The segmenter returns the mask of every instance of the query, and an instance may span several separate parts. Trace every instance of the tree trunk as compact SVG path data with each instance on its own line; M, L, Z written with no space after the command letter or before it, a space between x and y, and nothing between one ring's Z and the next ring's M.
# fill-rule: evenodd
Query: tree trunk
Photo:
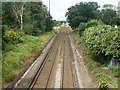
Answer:
M22 15L20 15L21 19L21 31L22 33L23 26Z
M23 5L22 8L22 12L20 16L21 18L21 33L23 30Z
M18 11L15 6L15 4L13 9L15 13L18 20L19 23L20 21L21 27L21 33L23 30L23 11L26 0L25 0L23 6L21 8L21 12L18 12ZM20 16L20 20L19 21L18 14Z

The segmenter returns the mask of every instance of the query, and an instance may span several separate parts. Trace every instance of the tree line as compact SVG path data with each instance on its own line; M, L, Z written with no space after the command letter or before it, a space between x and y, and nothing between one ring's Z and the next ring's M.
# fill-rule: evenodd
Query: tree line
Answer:
M120 29L115 27L115 25L120 25L120 20L118 12L120 9L117 9L114 5L110 4L104 4L101 10L99 10L100 7L97 2L81 2L77 4L74 6L70 6L72 7L68 8L68 12L66 14L67 20L69 24L72 28L73 30L71 31L79 35L79 44L81 44L85 46L91 50L96 56L102 55L108 58L108 60L115 60L120 63L120 49L119 47L120 43L120 39L119 35L120 33Z
M6 26L14 30L15 31L19 30L17 31L24 32L26 34L34 35L34 32L38 30L41 30L42 32L51 31L54 24L53 23L52 17L49 12L47 6L45 5L41 2L3 2L2 5L2 23L3 27L5 26L6 28ZM3 33L5 32L3 29Z
M72 6L68 8L68 12L66 14L67 20L71 27L74 28L78 27L81 22L85 22L85 23L93 19L99 20L105 24L110 25L120 25L120 18L118 18L118 14L117 14L119 10L113 5L111 4L107 4L103 5L102 9L101 10L99 9L100 7L97 2L81 2L79 3L74 6Z

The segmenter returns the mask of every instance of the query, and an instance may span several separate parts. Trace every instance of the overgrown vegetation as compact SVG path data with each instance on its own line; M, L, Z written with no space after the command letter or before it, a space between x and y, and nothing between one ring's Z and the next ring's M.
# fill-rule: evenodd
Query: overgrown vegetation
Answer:
M74 33L73 34L73 38L74 36L73 40L75 41L77 46L78 46L80 55L82 56L83 60L84 61L89 73L89 74L92 78L92 82L90 86L88 87L95 88L105 89L108 88L118 88L118 78L117 78L119 74L117 73L119 72L114 70L114 69L112 70L107 67L107 65L103 64L95 54L87 47L83 44L82 39L83 38L80 38L78 34ZM78 39L79 37L79 41ZM114 73L112 72L114 71Z
M120 46L119 40L119 36L120 30L111 26L105 25L100 25L100 23L96 20L92 20L86 23L80 23L79 27L73 30L71 28L71 31L76 35L80 35L77 38L79 37L78 45L80 50L80 53L83 57L86 64L88 68L88 71L92 76L94 80L92 85L91 86L92 88L94 84L96 88L97 87L104 89L118 87L118 83L117 78L119 77L119 73L118 72L119 68L118 67L115 69L111 68L109 69L104 63L100 61L98 57L101 53L106 56L112 59L112 58L117 59L117 60L119 64L120 58L120 53L119 44ZM95 83L99 83L98 85Z
M99 23L98 24L97 20L92 20L86 23L80 23L80 25L72 31L75 33L75 32L81 36L82 36L82 34L85 30L85 29L93 26L97 26Z
M111 4L107 4L103 5L102 10L99 10L100 7L97 2L81 2L79 3L78 3L74 6L72 6L68 8L68 12L66 14L67 20L70 26L74 29L78 27L80 23L86 23L91 20L94 19L98 20L102 20L104 24L111 25L120 25L120 19L118 13L117 15L117 11L120 12L118 8L117 10L115 6Z
M112 59L113 58L118 60L119 63L120 59L120 51L119 46L120 48L119 44L120 46L119 37L120 29L115 28L111 26L105 25L100 25L96 20L92 20L87 23L80 23L79 27L73 30L74 33L75 31L78 35L79 32L80 37L82 40L83 45L85 45L87 47L97 55L103 54L108 57Z
M68 8L68 12L66 14L67 20L70 24L71 27L74 28L78 27L81 22L87 22L92 19L99 19L99 8L98 10L99 6L97 2L81 2L77 4L74 6L70 6L72 7Z
M120 43L118 42L119 38L118 33L119 33L119 29L117 29L111 26L103 25L99 25L99 26L87 28L84 32L82 38L81 36L82 40L82 43L96 54L99 55L102 53L103 54L106 56L109 56L107 57L118 59L119 62L120 60L119 61L120 57L120 51L119 47Z
M48 32L44 34L41 36L37 36L37 37L29 35L22 36L21 39L24 41L21 43L14 44L10 44L10 43L5 45L5 49L3 51L2 60L3 58L2 63L2 79L3 85L4 85L14 79L14 78L19 72L23 67L30 58L32 54L33 57L33 53L34 54L41 51L41 50L47 41L54 33L54 31L50 32ZM27 59L28 57L29 59Z
M43 32L52 30L53 24L52 17L49 13L49 11L48 11L46 6L41 2L14 2L16 3L12 2L3 2L2 5L2 12L3 10L2 14L3 18L2 16L2 24L5 25L6 25L14 30L18 30L19 29L23 32L25 32L25 34L34 35L34 32L39 29L40 30Z
M26 63L26 62L30 60L30 57L34 56L37 52L40 52L42 48L50 37L54 34L55 30L53 30L53 27L58 24L59 24L60 26L59 21L52 20L52 17L49 12L47 7L41 2L27 2L23 1L25 2L2 2L2 41L2 80L3 86L13 80L15 76L16 76ZM38 32L40 32L40 33L37 37Z
M104 89L118 87L118 81L119 75L118 71L119 69L117 65L116 68L108 68L106 64L105 64L100 60L98 56L102 54L104 57L109 58L109 62L111 60L117 60L118 66L120 63L120 40L119 33L120 35L120 29L113 27L116 25L120 25L119 22L119 18L117 14L117 10L118 11L115 6L111 4L104 4L101 10L99 10L99 4L98 6L97 2L81 2L72 7L68 8L68 12L66 14L67 20L70 26L70 31L74 33L76 38L76 36L78 36L77 39L75 39L78 44L80 51L80 53L83 57L86 64L88 68L88 72L90 73L93 78L93 85L95 85L90 87L97 87L101 89ZM79 37L79 41L78 39Z

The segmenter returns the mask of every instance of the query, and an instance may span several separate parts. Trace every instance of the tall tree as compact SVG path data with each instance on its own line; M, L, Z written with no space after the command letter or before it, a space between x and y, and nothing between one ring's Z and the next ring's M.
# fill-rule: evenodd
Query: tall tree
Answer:
M111 4L104 4L102 8L105 9L114 9L115 11L116 8L117 7Z
M21 26L21 33L23 30L23 13L24 7L26 0L22 3L21 2L19 3L20 2L15 3L15 1L13 6L14 7L12 7L14 12L15 12L17 19ZM19 18L20 16L20 20Z
M44 6L42 2L26 2L26 0L23 1L25 2L5 2L1 5L3 5L3 14L2 12L3 17L2 19L3 23L1 24L4 24L8 26L13 29L18 28L16 29L21 29L21 31L26 32L24 33L28 34L34 35L35 30L41 30L42 32L49 31L52 29L53 22L52 19L51 15L50 15L47 7L46 6L45 4Z
M14 12L12 8L13 6L13 2L2 2L2 25L4 25L4 24L12 28L15 28L19 26L18 23L19 23Z
M99 8L98 10L99 6L97 2L81 2L77 4L74 6L70 6L72 7L68 8L68 12L66 14L67 20L73 28L74 28L78 27L81 22L86 22L92 19L99 19Z
M116 25L117 23L117 14L116 10L112 4L105 4L104 6L103 4L103 9L101 11L101 18L104 23L108 25Z

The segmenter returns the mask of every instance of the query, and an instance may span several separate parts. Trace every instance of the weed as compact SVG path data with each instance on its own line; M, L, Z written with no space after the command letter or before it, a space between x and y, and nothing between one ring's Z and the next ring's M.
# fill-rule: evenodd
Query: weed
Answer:
M106 67L107 65L106 64L102 64L102 65L99 66L101 67Z
M88 67L88 71L91 72L93 70L93 66L90 64Z
M100 80L98 88L101 90L108 90L108 84L106 80L104 79L102 80Z
M11 78L15 77L19 72L21 69L20 67L21 65L24 66L26 61L26 58L36 51L40 51L47 41L47 39L53 35L54 33L53 31L48 33L41 35L43 36L34 37L36 36L25 35L21 37L23 39L23 43L19 43L14 45L12 44L6 44L6 46L4 50L3 49L2 64L2 78L3 86L7 83L11 81Z
M115 68L110 68L110 71L111 69L114 74L114 77L120 77L119 71L118 70L118 66L115 70Z
M108 87L110 88L114 88L118 87L118 84L116 83L112 83L117 80L114 76L114 73L112 73L113 71L108 68L110 67L106 67L108 66L100 62L99 58L87 47L82 43L81 38L83 37L79 37L79 41L78 46L80 53L81 57L82 55L83 60L85 63L88 69L88 71L91 77L92 75L93 79L93 85L90 85L91 88L98 86L98 82L99 84L99 88L103 90L104 88L104 90L108 88ZM77 36L75 33L74 38ZM76 40L78 39L77 37Z

